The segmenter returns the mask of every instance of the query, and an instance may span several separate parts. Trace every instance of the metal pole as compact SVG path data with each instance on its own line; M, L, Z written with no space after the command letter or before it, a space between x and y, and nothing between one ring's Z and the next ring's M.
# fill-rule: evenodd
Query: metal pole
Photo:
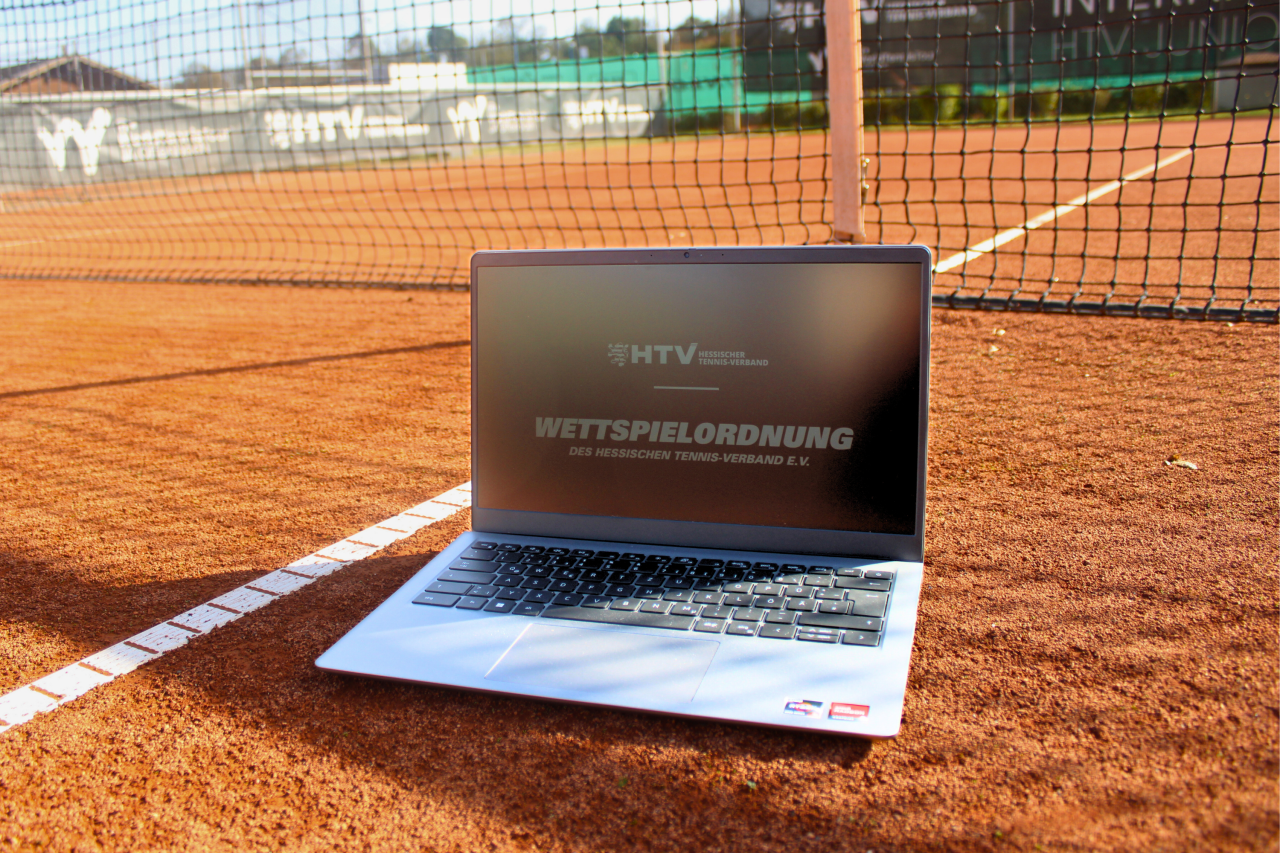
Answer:
M244 7L244 0L237 0L237 8L238 26L242 49L242 58L244 69L244 84L246 89L252 89L252 82L249 58L249 46Z
M863 203L863 161L861 38L858 0L827 0L825 8L827 47L829 134L832 163L833 197L833 230L835 239L858 243L866 242Z

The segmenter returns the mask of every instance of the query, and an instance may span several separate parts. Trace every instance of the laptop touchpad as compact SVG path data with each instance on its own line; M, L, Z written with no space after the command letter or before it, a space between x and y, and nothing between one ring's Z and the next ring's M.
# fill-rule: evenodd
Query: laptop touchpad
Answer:
M533 624L522 633L484 677L488 680L594 694L590 699L609 703L626 699L645 706L691 702L718 647L719 642L675 637L670 638L623 631L608 631Z

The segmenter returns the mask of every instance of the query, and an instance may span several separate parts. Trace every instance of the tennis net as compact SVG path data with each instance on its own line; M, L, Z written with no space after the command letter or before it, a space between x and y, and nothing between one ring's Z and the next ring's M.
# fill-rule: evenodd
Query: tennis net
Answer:
M1174 7L1124 0L864 0L859 13L864 169L833 168L831 110L848 108L828 96L827 12L822 3L761 0L599 4L565 0L529 10L496 3L306 0L201 4L179 14L140 0L16 2L0 8L0 266L9 277L465 288L470 252L493 248L821 243L837 240L833 199L839 186L861 186L866 240L928 244L937 258L935 303L961 307L1277 321L1280 298L1276 94L1277 4L1186 0Z

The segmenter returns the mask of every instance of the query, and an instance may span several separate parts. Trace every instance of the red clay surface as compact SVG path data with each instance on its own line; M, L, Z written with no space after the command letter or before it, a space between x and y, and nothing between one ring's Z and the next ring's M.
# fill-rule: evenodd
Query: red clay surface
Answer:
M0 262L13 275L238 281L425 284L466 284L468 257L475 249L810 243L831 240L830 161L824 132L549 145L449 161L260 175L227 175L8 194L0 218ZM1124 304L1137 299L1202 307L1213 295L1219 307L1280 308L1280 126L1264 117L953 127L868 128L871 203L866 216L872 242L919 242L934 248L941 260L1066 201L1195 144L1195 154L937 279L937 292L1098 300L1110 293Z
M1277 567L1278 412L1276 327L963 313L935 310L926 580L901 737L877 744L336 677L315 670L313 660L469 523L466 512L316 583L0 737L0 846L68 850L788 850L879 851L1274 850L1278 841ZM468 479L467 297L451 294L177 285L0 282L0 475L6 502L0 521L0 692L19 686ZM1200 470L1165 465L1177 453Z

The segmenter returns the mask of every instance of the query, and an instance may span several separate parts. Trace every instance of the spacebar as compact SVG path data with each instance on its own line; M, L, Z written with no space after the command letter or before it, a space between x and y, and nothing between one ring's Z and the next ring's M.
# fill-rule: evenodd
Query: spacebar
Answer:
M572 620L682 630L688 630L695 618L691 617L640 612L564 606L550 606L540 615L545 617Z

